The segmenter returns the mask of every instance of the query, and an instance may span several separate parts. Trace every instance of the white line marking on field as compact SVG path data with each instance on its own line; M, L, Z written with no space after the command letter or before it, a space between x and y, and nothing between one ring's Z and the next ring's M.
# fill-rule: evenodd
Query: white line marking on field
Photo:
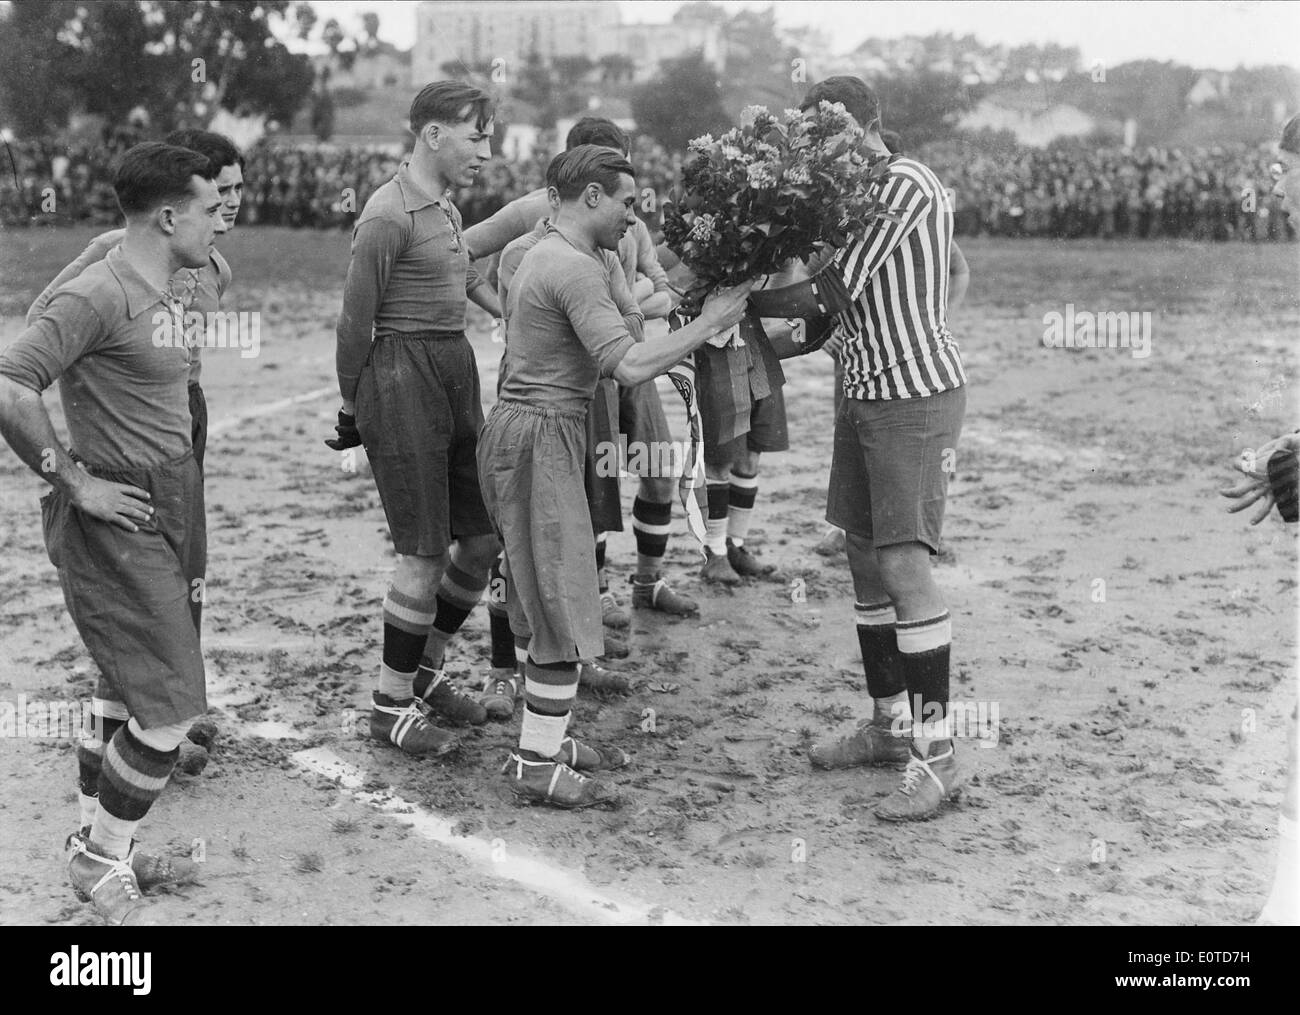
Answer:
M273 414L299 403L317 400L332 394L338 395L336 385L312 390L308 392L250 408L234 415L224 417L211 424L208 431L210 436L219 434L232 429L249 420Z
M558 868L538 857L513 855L520 848L512 843L503 850L484 838L454 833L456 823L432 810L405 800L392 792L382 793L363 791L360 787L366 782L363 770L344 761L327 748L313 748L292 754L291 760L300 767L334 780L356 799L415 829L421 835L468 857L489 873L515 882L557 901L574 913L611 924L645 924L653 922L674 926L703 925L661 908L650 906L626 896L617 900L593 887L579 874ZM652 922L651 909L658 910Z

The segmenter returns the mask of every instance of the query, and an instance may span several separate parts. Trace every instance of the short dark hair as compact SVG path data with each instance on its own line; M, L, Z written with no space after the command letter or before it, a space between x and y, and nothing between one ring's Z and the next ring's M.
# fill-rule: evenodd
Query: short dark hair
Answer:
M230 138L221 134L195 128L183 128L171 132L163 139L167 144L191 149L205 155L212 163L218 173L227 166L238 164L242 171L245 164L243 156Z
M455 80L443 80L426 85L413 100L410 110L409 119L412 132L417 133L430 122L451 123L462 123L474 118L477 129L482 130L495 113L495 100L490 94L475 86Z
M876 93L866 82L856 76L840 75L827 78L813 86L804 97L801 109L806 110L816 106L822 101L842 104L864 130L868 129L873 121L880 120L880 100Z
M582 145L597 145L618 150L626 156L630 150L630 137L619 126L606 118L594 117L583 117L575 123L568 133L566 140L566 150Z
M548 167L547 176L548 185L555 185L561 200L570 200L579 196L590 183L597 182L610 196L617 190L620 175L635 176L633 168L627 159L604 146L585 144L568 150L556 156Z
M192 198L191 181L195 175L207 180L215 179L217 172L209 158L193 149L157 142L143 142L132 147L123 154L116 168L113 187L119 206L125 216L147 212L167 203L185 204Z
M1279 147L1288 153L1300 155L1300 114L1296 114L1289 119L1283 128Z

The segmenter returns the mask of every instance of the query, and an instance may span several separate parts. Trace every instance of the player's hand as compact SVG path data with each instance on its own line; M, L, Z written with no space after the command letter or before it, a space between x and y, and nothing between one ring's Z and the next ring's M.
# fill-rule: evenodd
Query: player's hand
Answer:
M1272 439L1256 449L1245 448L1234 462L1233 467L1247 476L1260 478L1266 482L1266 467L1269 460L1277 451L1288 451L1292 453L1300 453L1300 433L1291 433Z
M716 290L705 299L700 316L709 322L712 331L717 332L726 330L741 320L745 313L748 297L755 284L755 279L734 286Z
M843 347L843 334L838 325L821 347L822 351L834 359L838 357Z
M340 410L338 417L338 424L335 429L338 436L323 442L334 451L341 451L359 446L363 443L357 429L355 416Z
M93 517L132 532L138 531L138 522L146 522L153 516L154 510L150 502L150 494L145 490L126 484L117 483L97 478L86 473L83 466L81 477L69 489L70 502L79 510Z
M1228 513L1238 513L1257 504L1261 505L1250 519L1250 524L1257 525L1267 517L1274 505L1273 495L1266 477L1247 478L1232 488L1219 489L1219 494L1235 501L1228 509Z

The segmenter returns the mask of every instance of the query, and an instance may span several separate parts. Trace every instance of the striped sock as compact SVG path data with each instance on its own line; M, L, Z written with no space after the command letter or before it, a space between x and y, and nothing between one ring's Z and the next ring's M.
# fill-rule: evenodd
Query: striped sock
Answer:
M598 591L603 594L608 590L608 582L605 571L607 552L607 532L600 532L595 535L595 555L598 578Z
M384 628L384 643L378 690L392 699L403 700L413 697L412 684L434 616L435 601L410 596L390 587L383 606Z
M952 736L948 712L950 651L952 629L950 614L946 610L935 618L896 622L896 634L901 664L914 719L914 745L923 758L930 742Z
M106 745L130 717L124 702L96 697L91 698L91 709L77 747L80 819L79 827L84 828L92 823L97 807L98 784Z
M726 537L728 522L730 487L726 481L710 481L706 483L708 514L705 524L706 531L705 544L715 555L724 555L726 551Z
M868 692L874 700L873 721L887 724L895 718L896 707L900 702L906 708L906 689L895 630L896 616L892 602L886 601L878 604L855 603L856 627Z
M633 506L633 528L635 535L638 559L636 578L650 581L658 574L665 554L670 527L672 503L658 503L636 496Z
M727 518L727 538L736 546L741 546L746 538L757 493L757 473L750 475L744 475L732 469L730 473L729 494L729 508Z
M579 671L577 662L562 662L539 665L529 658L526 664L524 687L525 695L525 709L520 733L519 748L549 759L559 752L578 687Z
M164 788L179 755L179 747L166 751L157 750L142 742L132 731L129 723L121 726L105 749L98 787L98 807L92 824L91 841L110 857L126 857L134 831Z
M473 574L462 568L453 560L448 565L443 575L435 598L436 614L426 642L421 667L436 671L442 668L448 642L460 628L482 596L488 585L489 573Z

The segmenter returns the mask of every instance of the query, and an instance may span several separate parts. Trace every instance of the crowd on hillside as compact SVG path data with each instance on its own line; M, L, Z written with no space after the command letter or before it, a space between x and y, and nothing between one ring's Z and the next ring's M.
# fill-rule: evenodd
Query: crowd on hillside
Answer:
M1266 147L1229 146L1191 149L1094 148L1075 141L998 156L952 141L917 153L952 191L958 235L1081 237L1187 238L1205 240L1286 240L1297 235L1272 194L1271 157ZM394 174L401 150L330 145L291 147L262 144L246 152L243 223L347 230L373 191ZM104 146L62 147L48 141L13 141L7 146L13 162L0 173L0 225L15 225L88 221L107 226L119 221L110 181L113 158L134 139L122 132ZM542 185L547 159L543 153L524 160L493 159L475 185L455 197L466 226L482 220L510 200ZM681 157L642 137L633 153L639 184L663 198L680 174ZM642 203L641 211L653 219L655 207ZM538 153L552 150L544 137Z

